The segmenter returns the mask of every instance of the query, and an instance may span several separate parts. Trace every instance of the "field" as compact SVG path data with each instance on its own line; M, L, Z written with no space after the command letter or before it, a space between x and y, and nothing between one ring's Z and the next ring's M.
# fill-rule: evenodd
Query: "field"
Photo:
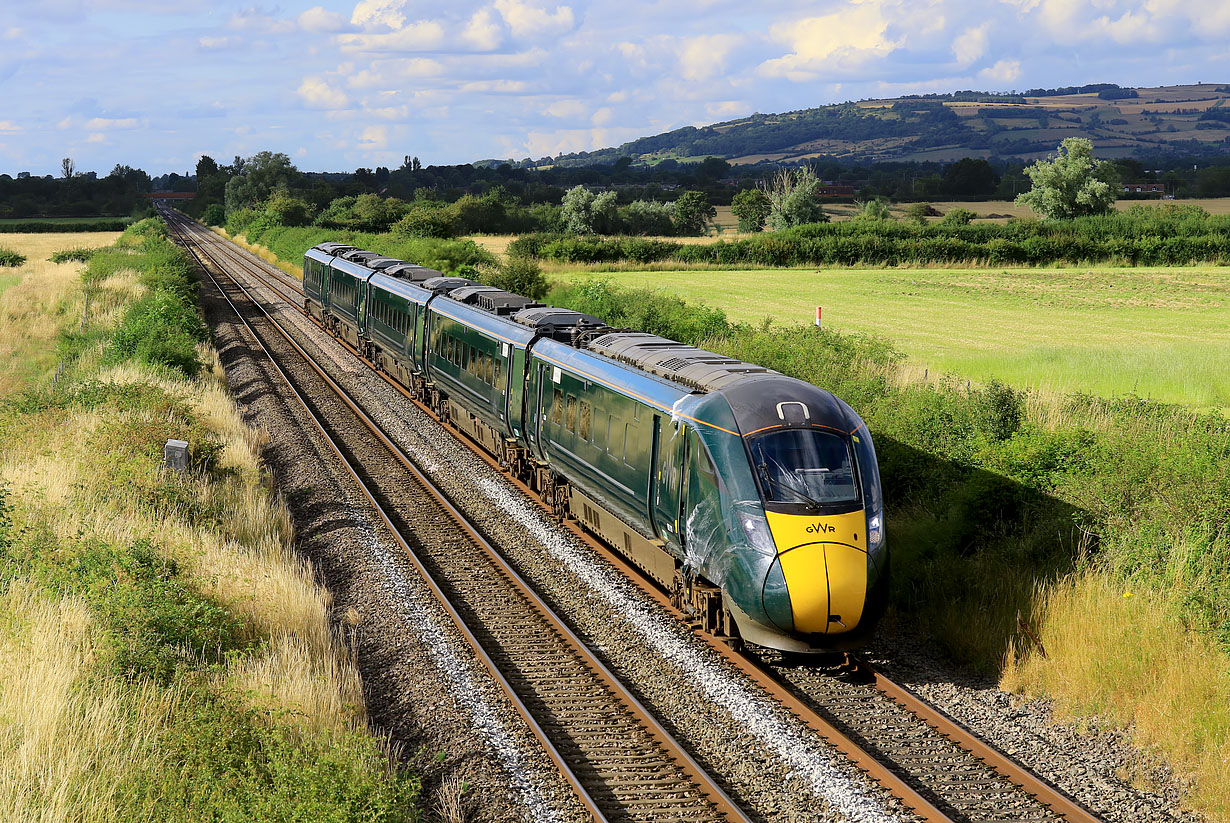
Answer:
M1127 394L1205 407L1230 408L1230 271L1214 268L1131 269L1020 269L1004 271L981 269L884 269L618 272L600 274L575 268L551 275L565 281L599 276L627 286L658 288L726 310L731 319L755 324L767 317L784 324L813 323L816 306L822 306L826 328L885 336L909 356L917 372L950 373L980 382L994 377L1013 385L1060 392L1086 392L1109 397Z
M46 217L14 218L0 218L0 228L7 223L27 223L31 222L44 223L53 223L70 224L89 223L105 219L126 219L128 218L104 217L97 217Z

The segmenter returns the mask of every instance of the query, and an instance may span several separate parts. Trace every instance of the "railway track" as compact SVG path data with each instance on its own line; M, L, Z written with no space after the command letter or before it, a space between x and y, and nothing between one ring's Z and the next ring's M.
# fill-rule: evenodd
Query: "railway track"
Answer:
M747 821L747 817L653 716L554 613L380 429L249 294L241 283L225 274L227 257L191 236L188 246L315 422L320 431L479 658L499 684L595 821ZM297 358L302 368L286 369L277 365Z
M959 823L1098 823L1098 819L1058 790L865 662L849 657L830 670L795 667L734 650L708 636L700 634L711 646L828 742L863 769L923 820ZM302 309L302 289L283 272L252 254L234 249L224 253L298 309ZM625 561L572 523L569 529L629 576L644 592L682 619L662 593ZM217 236L192 222L182 227L201 243L213 243ZM495 468L495 462L479 449L473 451ZM398 383L388 382L410 400Z

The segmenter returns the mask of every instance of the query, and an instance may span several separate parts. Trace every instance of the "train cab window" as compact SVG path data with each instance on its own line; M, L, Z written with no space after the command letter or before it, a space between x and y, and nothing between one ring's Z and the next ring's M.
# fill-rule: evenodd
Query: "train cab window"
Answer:
M562 391L556 387L553 394L552 413L552 423L558 426L562 424L563 418L564 399Z
M592 416L591 409L591 405L588 401L582 400L579 403L579 434L581 438L587 441L591 439L591 420Z
M567 397L567 402L565 418L565 428L575 433L577 428L577 398L570 394Z
M768 432L749 442L753 465L766 502L812 505L844 504L858 501L859 493L855 480L851 450L846 440L839 435L814 429L787 429Z

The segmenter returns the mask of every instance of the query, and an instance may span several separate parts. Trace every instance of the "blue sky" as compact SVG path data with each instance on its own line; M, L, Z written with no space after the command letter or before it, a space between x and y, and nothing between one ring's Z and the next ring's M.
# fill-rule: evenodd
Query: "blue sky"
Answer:
M41 0L37 3L0 0L0 173L57 174L63 157L74 157L78 170L105 173L120 162L154 173L190 171L203 153L223 162L264 149L286 152L302 170L339 170L400 164L404 155L417 155L425 164L543 156L607 146L677 127L861 98L970 88L997 90L1103 82L1142 86L1230 81L1230 4L1224 0L981 0L798 2L792 0L663 2L480 0L445 3L410 0L317 0L251 5L203 0Z

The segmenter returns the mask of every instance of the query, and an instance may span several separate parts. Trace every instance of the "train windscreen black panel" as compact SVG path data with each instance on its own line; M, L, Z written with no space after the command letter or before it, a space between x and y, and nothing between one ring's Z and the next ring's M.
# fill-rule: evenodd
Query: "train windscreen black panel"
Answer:
M859 503L859 492L855 483L853 461L849 443L838 435L813 429L786 429L763 434L750 441L749 446L766 503L804 504L819 509L825 506L846 506Z

